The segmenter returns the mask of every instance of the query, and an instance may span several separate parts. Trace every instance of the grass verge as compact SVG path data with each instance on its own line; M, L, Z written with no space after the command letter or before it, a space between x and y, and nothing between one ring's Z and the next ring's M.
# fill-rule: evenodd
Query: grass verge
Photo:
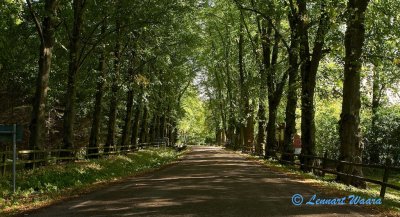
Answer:
M253 160L272 169L274 171L281 172L293 176L297 178L302 179L302 182L309 184L328 195L337 197L351 195L357 195L361 196L365 198L375 198L379 197L379 190L376 185L368 183L368 189L360 189L335 182L334 180L334 176L327 174L323 177L317 176L312 173L304 173L300 171L297 167L290 165L281 165L278 161L274 160L268 160L258 159L260 158L255 156L239 153L249 159ZM384 216L400 216L400 197L396 191L393 192L389 190L386 194L385 198L381 206L370 206L368 207Z
M111 156L106 158L70 163L63 165L56 165L43 167L28 171L24 171L17 174L17 190L15 194L12 193L10 177L0 177L0 216L10 216L48 205L64 199L76 196L83 193L92 191L105 185L111 182L115 182L127 177L148 172L166 165L176 160L182 155L172 149L150 149L124 155Z

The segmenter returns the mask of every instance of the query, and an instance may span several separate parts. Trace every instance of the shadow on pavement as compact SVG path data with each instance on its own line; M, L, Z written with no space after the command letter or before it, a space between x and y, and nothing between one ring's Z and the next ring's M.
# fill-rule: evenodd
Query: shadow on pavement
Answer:
M125 182L88 194L76 199L58 204L29 214L29 216L94 216L98 217L113 216L362 216L373 215L368 207L352 206L294 206L290 200L294 194L302 194L306 200L314 194L323 195L325 194L301 182L286 175L271 171L267 168L245 159L240 156L215 147L195 147L180 163L149 175L131 178Z

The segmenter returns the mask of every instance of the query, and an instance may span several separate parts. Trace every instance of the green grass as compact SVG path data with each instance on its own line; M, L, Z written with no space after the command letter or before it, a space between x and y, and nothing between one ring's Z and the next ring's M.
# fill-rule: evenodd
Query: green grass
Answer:
M256 160L269 167L285 173L290 173L308 181L308 183L319 186L324 188L324 190L331 194L341 194L334 196L348 195L352 194L359 195L363 197L379 197L380 190L380 186L372 183L367 183L367 189L360 189L335 182L334 180L336 177L331 174L327 174L323 177L317 176L312 173L304 173L299 170L298 167L290 165L281 165L278 161L274 160L259 160L258 157L250 156L246 156L251 159ZM400 211L400 192L389 188L387 188L385 198L383 201L383 206L376 208L387 214L384 215L394 216L398 216ZM382 174L380 174L376 171L366 171L366 175L370 178L378 180L382 179ZM395 184L399 185L398 174L390 177L389 182ZM374 174L374 177L371 176Z
M96 183L105 183L148 171L170 163L178 158L179 154L175 151L171 149L150 149L126 155L111 156L106 158L101 159L70 163L63 165L58 165L43 167L34 170L17 172L17 192L13 195L10 177L0 177L0 213L8 214L20 212L24 210L42 206L63 198L75 195L90 189Z

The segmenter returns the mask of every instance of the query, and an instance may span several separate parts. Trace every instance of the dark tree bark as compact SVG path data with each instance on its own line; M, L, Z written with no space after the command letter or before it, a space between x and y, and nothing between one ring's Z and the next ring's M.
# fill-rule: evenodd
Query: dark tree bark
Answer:
M178 137L178 131L177 124L176 120L174 120L172 126L173 131L172 129L172 131L171 144L174 145L175 145L176 142Z
M232 91L232 79L230 61L230 41L231 43L230 34L228 29L226 26L226 30L227 36L223 36L220 32L219 34L224 48L224 68L226 79L222 81L224 81L226 87L227 103L226 103L228 108L227 115L227 125L225 128L227 131L226 136L227 134L227 142L226 144L228 148L230 148L235 149L236 143L235 145L236 140L235 135L236 122L234 108L234 99ZM218 74L217 71L216 74Z
M288 77L288 71L284 72L279 82L275 85L277 76L275 66L277 62L278 58L280 37L279 33L275 31L274 42L272 53L270 60L270 64L266 61L270 58L265 56L268 52L264 50L264 63L265 67L267 71L267 87L268 93L269 117L267 127L267 138L265 158L276 157L277 144L276 137L276 127L277 111L282 97L283 91L284 86ZM263 43L263 50L271 43L268 38L264 38ZM277 29L280 27L278 25Z
M378 115L378 111L381 105L381 99L383 87L380 83L380 73L379 69L378 69L375 64L375 68L373 71L373 82L372 101L371 112L372 110L371 124L372 134L375 134L376 131L374 130L376 127ZM370 141L369 142L368 152L369 156L369 162L374 164L378 164L381 163L380 160L380 149L375 138L377 138L377 135L374 135L372 140Z
M264 103L265 103L265 96L264 92L262 97L260 92L260 100L258 108L257 118L258 122L258 127L257 142L255 148L255 154L259 156L263 155L263 148L265 147L266 139L266 132L265 132L267 120L266 119L266 111ZM260 88L261 91L265 91L266 93L266 89L262 89Z
M111 96L109 114L108 130L106 142L104 152L107 153L111 151L115 145L116 129L116 125L117 111L118 103L117 98L119 87L119 82L121 51L121 18L117 16L116 25L116 39L114 53L114 70L111 91ZM117 12L118 10L119 5L117 5Z
M36 90L33 104L33 108L29 128L30 132L29 143L29 147L32 151L36 149L43 143L43 129L45 125L45 110L50 72L51 70L52 51L54 44L54 34L56 22L56 13L59 1L57 0L45 0L45 16L41 24L32 8L30 0L27 0L28 5L36 26L40 41L39 59L38 62L39 68L36 83ZM33 164L26 164L26 168L33 168ZM29 160L34 160L34 156L33 154L29 156Z
M131 84L127 95L126 108L126 112L125 121L122 134L121 145L121 150L124 151L128 150L129 148L130 140L129 135L131 135L132 122L133 104L134 94L132 84ZM129 77L133 77L133 70L134 69L130 68L128 73L130 74ZM129 78L129 80L132 80L132 78Z
M248 81L247 83L248 78L245 78L249 75L245 75L245 71L243 59L244 51L244 34L243 27L244 19L242 14L239 32L238 51L238 56L239 76L239 80L241 99L241 115L240 132L241 136L239 144L239 148L241 148L245 152L250 152L252 148L254 135L253 134L254 128L253 130L254 125L252 113L249 98Z
M308 30L307 28L308 24L302 19L300 19L299 26L300 43L301 69L302 92L301 97L301 130L302 154L307 155L315 155L315 117L314 100L316 81L316 77L319 65L323 55L323 49L328 28L329 17L325 9L324 3L322 3L318 29L315 38L312 54L310 52ZM301 161L303 165L301 168L304 172L309 172L314 160L307 158L302 158ZM307 2L298 0L299 10L299 17L307 16Z
M269 158L274 156L275 155L274 150L276 147L276 126L277 110L277 106L276 106L271 103L269 103L270 106L273 105L273 107L270 107L268 115L267 134L267 144L266 149L265 158Z
M257 155L263 155L263 149L266 145L266 129L267 125L265 103L267 95L267 88L266 84L267 76L267 72L270 68L271 44L270 38L272 33L272 28L270 25L266 29L258 20L259 33L262 37L263 49L263 64L260 70L260 99L258 113L258 130L257 143L255 151Z
M83 21L83 17L85 4L86 0L73 0L73 6L74 16L72 32L70 40L69 49L69 63L68 78L67 89L65 97L65 107L63 119L63 144L62 149L75 149L74 140L74 131L75 113L76 91L76 76L80 68L80 52L81 36ZM60 153L60 157L72 157L75 153L68 151L64 151Z
M235 143L235 126L236 122L235 118L233 105L233 101L230 88L227 88L227 90L229 98L229 111L228 130L228 137L229 143L228 141L229 148L235 148L236 144ZM230 82L230 76L227 77L229 84Z
M362 152L363 148L361 143L360 120L359 114L361 105L360 94L360 75L362 63L361 57L365 36L365 25L364 27L365 15L369 1L370 0L349 0L347 6L347 11L348 15L347 22L347 28L345 36L345 53L344 80L342 110L340 124L340 153L339 160L357 163L362 163ZM340 172L359 176L363 176L362 167L342 164L336 169ZM357 187L366 187L366 182L346 176L338 175L336 180L346 184L350 184Z
M166 137L166 117L164 112L160 118L159 127L159 131L158 135L159 137L157 138L162 138Z
M218 72L215 69L214 74L215 72L215 78L217 83L218 91L219 104L220 116L221 116L220 118L222 123L223 139L220 143L219 145L225 145L226 141L226 136L228 131L227 126L226 119L225 104L225 100L222 94L222 83Z
M141 100L142 96L140 93L138 100L138 104L136 105L134 119L133 118L132 129L131 144L133 147L133 149L136 149L138 144L139 125L140 123L141 105Z
M141 123L140 138L139 142L141 143L145 143L149 141L147 140L148 136L148 109L146 105L145 105L143 109L143 114Z
M151 114L154 116L151 119L150 127L149 138L150 139L149 142L154 142L157 136L156 133L157 135L158 129L157 131L158 120L158 116L155 114Z
M105 50L104 43L101 47L98 70L99 75L99 79L97 83L97 92L96 92L94 108L92 125L91 130L88 149L89 158L99 158L98 154L99 152L98 147L98 143L100 130L100 126L102 110L102 106L104 91L106 71L106 61ZM102 26L102 34L105 34L106 28L106 22Z
M133 67L135 62L136 54L134 50L132 53L130 66L128 70L126 78L128 86L128 90L126 104L126 112L125 121L122 133L121 146L121 151L125 151L130 149L131 141L130 136L132 136L132 124L133 108L134 92L133 88L135 75L135 70Z
M288 90L286 110L285 123L284 139L283 146L283 153L293 153L293 139L296 132L296 112L298 97L298 89L299 85L298 78L298 68L299 42L298 29L299 17L295 10L292 10L289 14L289 18L288 18L291 30L291 40L290 49L288 50L289 56L289 77ZM294 161L293 155L284 155L282 156L282 160L289 161Z

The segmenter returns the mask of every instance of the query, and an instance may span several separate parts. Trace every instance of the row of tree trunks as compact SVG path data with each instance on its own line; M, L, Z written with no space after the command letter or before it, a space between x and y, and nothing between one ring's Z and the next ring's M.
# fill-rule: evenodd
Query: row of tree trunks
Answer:
M239 1L235 1L241 11L243 17L243 9L258 13L274 27L275 36L273 52L271 58L272 29L266 30L264 22L259 27L263 51L263 60L264 70L260 70L261 83L259 88L262 95L264 91L262 81L267 80L269 111L267 130L267 139L265 158L274 157L276 149L276 127L277 109L279 105L287 75L284 73L280 83L276 81L277 76L273 66L274 58L274 51L279 49L279 40L283 41L288 50L289 58L289 65L288 74L289 80L286 110L284 148L284 152L293 152L293 139L296 132L296 111L298 98L299 78L298 69L300 65L301 73L301 111L302 155L315 155L315 108L314 103L316 82L319 65L324 53L325 38L329 28L330 20L325 1L320 2L320 16L313 44L309 43L309 33L308 29L312 26L307 9L310 2L303 0L286 2L290 8L289 15L289 22L291 30L291 43L289 47L283 39L279 39L279 19L273 20L270 16L255 10L255 1L250 1L254 9L248 9L241 6ZM362 63L361 57L365 34L365 13L370 0L348 0L347 9L347 28L345 36L345 53L344 82L342 111L340 123L340 160L361 163L363 147L361 141L361 133L359 128L360 120L359 114L361 105L360 96L360 75ZM265 115L264 100L261 94L258 113L258 133L257 144L255 148L256 154L261 154L265 135L264 131ZM246 109L245 80L242 60L243 44L242 24L241 22L239 36L239 67L241 102ZM381 90L379 86L379 72L374 70L373 80L372 121L372 126L375 125L377 111L379 107ZM236 126L237 129L228 130L228 137L232 138L235 131L239 144L243 144L242 140L246 135L243 116L247 112L241 110L238 124L234 125L233 121L229 121L229 126ZM344 173L362 176L362 167L340 164L336 170ZM365 187L365 182L346 176L338 175L336 180L359 187ZM306 172L310 172L314 160L307 158L301 158L302 170ZM379 162L379 156L376 151L369 156L373 162ZM288 156L283 156L285 160L294 160ZM232 99L228 85L228 98ZM263 73L266 73L266 79L263 79ZM298 62L299 56L302 61Z
M98 79L96 87L96 93L93 105L92 121L88 146L88 153L91 158L96 158L99 152L103 102L106 89L106 85L108 54L106 47L101 41L105 38L100 37L99 41L94 42L91 49L85 50L83 43L90 43L81 35L85 33L84 16L86 10L86 0L72 0L71 4L73 13L71 17L71 23L65 23L67 29L71 27L68 46L69 58L67 76L67 83L65 95L65 107L63 117L63 141L60 149L66 149L60 153L60 157L74 157L74 152L68 151L77 148L74 139L74 125L76 117L76 99L78 84L78 75L85 58L93 50L99 49L97 70ZM40 2L32 1L39 7L43 7L40 12L34 11L31 0L26 0L29 11L34 21L40 41L39 59L38 63L39 67L36 88L30 125L30 147L33 151L40 146L44 137L45 117L45 110L52 56L52 51L55 39L54 32L59 23L57 17L59 0L43 0L43 6ZM167 137L171 140L176 140L176 120L171 119L170 114L172 109L168 107L166 113L160 114L144 109L143 134L139 134L142 111L142 106L140 100L136 107L133 102L135 94L132 84L127 94L125 123L123 127L121 142L121 146L137 145L140 136L146 141L152 141L149 136L147 119L150 114L155 117L155 122L151 123L153 139ZM93 30L92 34L97 35L97 29L101 24L101 36L115 32L114 65L112 72L111 98L109 108L109 120L107 124L107 137L104 152L110 152L115 145L116 140L118 97L120 83L119 78L123 53L122 44L123 17L116 15L115 29L107 33L107 15L100 15L105 18ZM115 13L119 15L122 9L122 2L118 0L115 4ZM129 82L133 84L133 77L134 69L132 68L127 71L131 74ZM29 156L30 160L35 160L34 154ZM44 14L39 20L38 14ZM28 169L34 165L27 164Z

